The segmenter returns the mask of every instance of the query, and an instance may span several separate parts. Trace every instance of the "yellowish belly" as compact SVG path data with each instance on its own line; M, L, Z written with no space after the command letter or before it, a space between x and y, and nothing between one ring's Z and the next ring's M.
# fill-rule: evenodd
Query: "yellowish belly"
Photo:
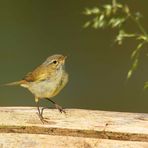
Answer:
M37 82L33 82L28 88L36 97L41 98L49 98L54 96L54 92L59 88L60 80L56 81L46 80L45 81Z

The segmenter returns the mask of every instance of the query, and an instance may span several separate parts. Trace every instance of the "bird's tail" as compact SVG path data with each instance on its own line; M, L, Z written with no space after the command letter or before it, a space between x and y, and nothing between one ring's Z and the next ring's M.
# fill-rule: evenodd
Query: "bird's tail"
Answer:
M3 86L13 86L22 84L22 81L17 81L15 82L14 82L3 84Z

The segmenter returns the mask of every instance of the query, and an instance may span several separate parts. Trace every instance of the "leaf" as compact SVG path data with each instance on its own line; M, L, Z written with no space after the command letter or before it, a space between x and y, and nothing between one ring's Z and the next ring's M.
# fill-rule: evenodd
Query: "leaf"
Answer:
M86 15L91 15L92 14L90 9L89 8L85 8L85 11L83 13Z
M140 12L136 12L135 15L135 19L138 20L141 18L142 18L142 14Z
M93 7L91 11L92 13L93 14L99 14L100 13L100 9L98 7L94 7L94 9Z
M125 18L112 18L110 19L108 24L111 25L112 28L119 27L125 22Z
M123 11L128 15L130 15L130 11L128 6L126 4L123 8Z
M135 57L139 52L144 43L144 42L140 43L139 43L134 51L133 51L131 55L131 59L135 58Z
M121 8L124 6L120 3L118 3L117 2L116 7Z
M110 9L108 10L112 9L112 5L108 4L102 6L106 9Z
M133 71L131 70L129 70L127 75L127 79L129 79L132 75Z
M148 87L148 80L146 83L145 81L144 88L145 89L147 89Z
M133 51L131 55L131 59L133 59L136 55L138 51L137 49Z
M139 61L139 56L141 48L144 44L146 42L141 42L143 43L139 43L136 48L133 52L131 56L132 60L133 58L134 60L132 64L132 66L127 75L127 79L129 79L132 75L133 73L137 68ZM148 84L148 83L147 82L147 84Z
M99 26L99 20L98 16L93 19L93 23L92 27L95 29L97 29Z
M89 21L87 21L83 26L83 28L86 28L90 26L91 22Z
M137 68L139 60L138 59L137 57L132 64L132 66L130 70L129 70L127 75L127 79L131 78L131 77L133 73Z
M100 14L99 21L102 21L104 18L105 17L103 13L101 16Z
M140 36L136 38L139 40L143 40L148 42L148 37L144 35L140 35Z
M125 32L124 30L119 30L119 32L115 39L115 43L116 41L120 46L122 43L124 38Z
M103 6L105 10L105 12L104 12L106 16L109 16L111 14L112 10L112 5L106 4L108 5L105 5Z
M104 17L103 13L99 18L98 16L93 19L93 23L92 27L95 29L105 27L106 21L105 23Z
M83 12L84 14L89 16L90 15L95 14L99 14L100 13L100 9L98 7L94 7L94 8L89 9L91 8L85 8L85 11Z

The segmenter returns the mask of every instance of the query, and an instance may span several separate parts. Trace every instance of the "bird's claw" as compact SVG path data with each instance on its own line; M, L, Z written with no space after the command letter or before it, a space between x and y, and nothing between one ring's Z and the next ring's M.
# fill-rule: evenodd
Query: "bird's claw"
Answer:
M40 114L38 114L38 115L40 119L43 124L46 123L48 123L47 119L49 118L45 118Z
M55 104L55 106L59 111L61 113L65 113L66 115L66 112L62 107L57 104Z

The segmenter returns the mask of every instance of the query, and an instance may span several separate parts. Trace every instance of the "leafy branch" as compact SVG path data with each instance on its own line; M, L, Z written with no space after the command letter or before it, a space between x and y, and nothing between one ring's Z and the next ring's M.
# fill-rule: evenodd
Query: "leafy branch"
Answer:
M122 45L123 41L127 38L131 38L137 42L138 43L131 55L132 63L131 67L128 72L127 77L127 79L131 78L131 77L133 73L137 68L139 61L139 57L145 44L148 44L148 34L145 29L142 25L140 21L140 20L142 16L140 13L141 12L132 13L128 6L124 4L117 2L117 0L112 0L112 3L110 4L106 4L100 7L88 8L85 9L84 14L85 15L91 18L90 20L85 23L83 27L86 28L91 27L95 29L100 29L109 27L113 29L113 28L117 29L117 34L114 41L119 45ZM132 21L135 26L139 29L138 33L134 32L128 32L126 28L126 25L127 21ZM145 88L147 88L148 86L148 82L145 83Z

